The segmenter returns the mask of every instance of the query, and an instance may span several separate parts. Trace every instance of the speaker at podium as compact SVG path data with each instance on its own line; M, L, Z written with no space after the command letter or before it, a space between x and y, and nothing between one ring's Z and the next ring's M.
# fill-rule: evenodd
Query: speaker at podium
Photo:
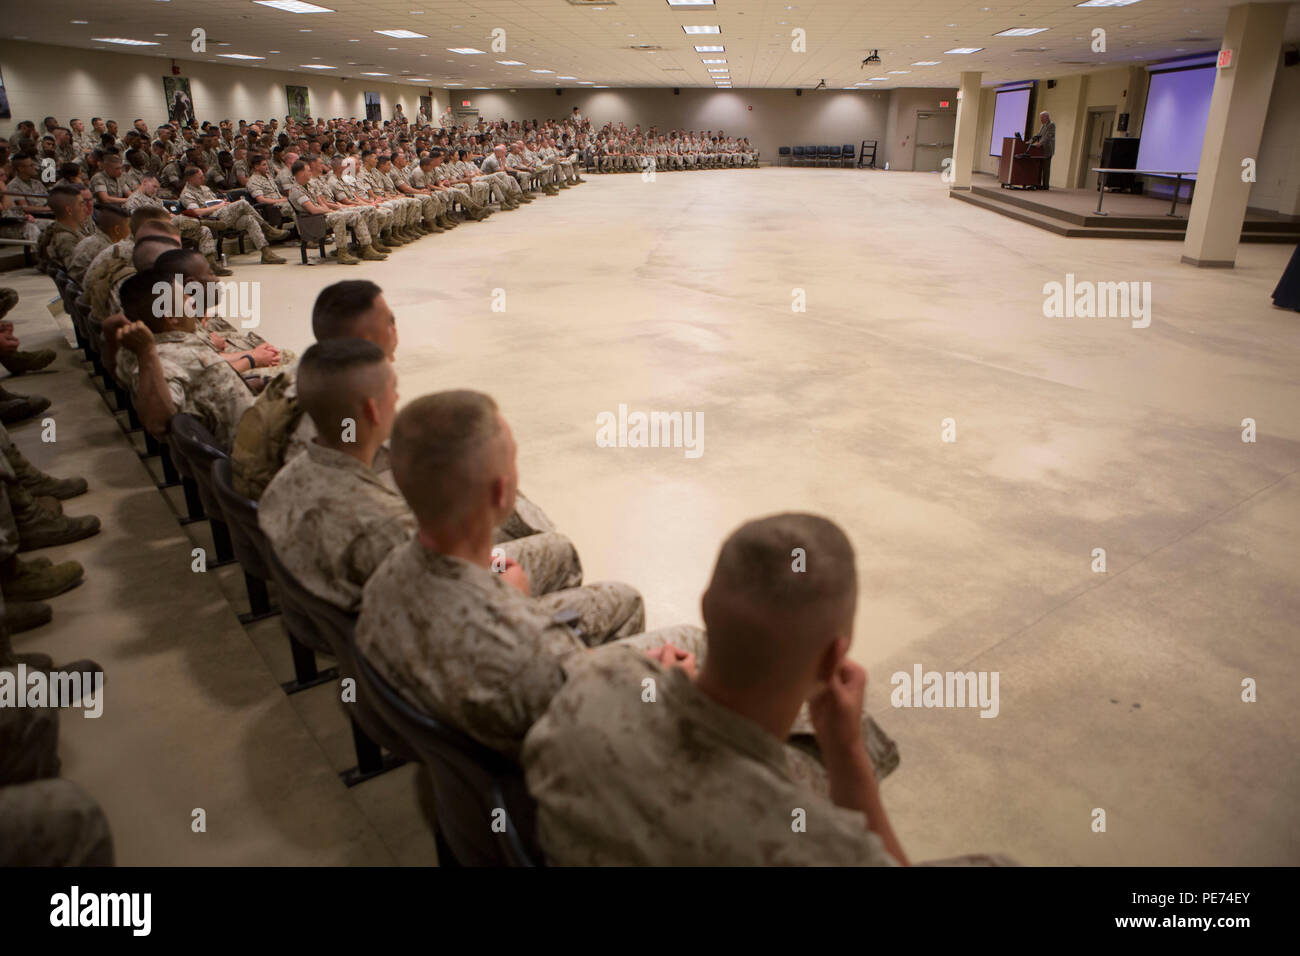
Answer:
M1041 188L1043 156L1043 147L1039 144L1030 144L1023 140L1019 132L1013 137L1004 137L999 164L999 180L1002 188Z

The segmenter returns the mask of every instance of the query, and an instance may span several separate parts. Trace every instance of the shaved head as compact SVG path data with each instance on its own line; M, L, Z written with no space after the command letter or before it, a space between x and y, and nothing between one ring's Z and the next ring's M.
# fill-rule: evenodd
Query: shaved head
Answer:
M316 343L306 350L299 362L296 377L299 404L309 416L322 436L340 435L344 419L360 420L367 400L378 402L383 398L394 372L383 349L371 342L355 338L338 338Z
M391 444L393 478L421 524L451 529L481 508L493 506L513 509L515 493L514 442L494 400L486 394L465 390L439 392L416 399L401 411L394 425Z
M703 597L703 614L708 636L708 667L719 682L735 689L750 689L809 671L836 638L851 638L857 591L855 555L846 535L833 522L812 514L784 513L748 522L732 534L722 546L709 588Z

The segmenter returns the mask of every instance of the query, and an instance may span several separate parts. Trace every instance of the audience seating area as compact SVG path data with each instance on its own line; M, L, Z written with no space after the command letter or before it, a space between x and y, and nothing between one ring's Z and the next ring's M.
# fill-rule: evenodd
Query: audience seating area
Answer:
M856 165L860 167L865 165L859 158L870 154L870 164L874 168L876 141L863 141L861 152L851 144L844 144L839 146L823 145L779 146L777 165L804 166L848 167Z

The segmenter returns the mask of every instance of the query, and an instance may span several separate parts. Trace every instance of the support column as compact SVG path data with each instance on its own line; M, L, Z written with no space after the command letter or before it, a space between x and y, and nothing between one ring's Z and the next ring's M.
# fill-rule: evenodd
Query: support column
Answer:
M1233 268L1251 185L1242 181L1243 159L1257 159L1289 7L1285 4L1246 3L1229 9L1222 48L1232 50L1232 66L1217 71L1181 262L1200 267Z
M971 188L980 110L982 71L960 73L959 99L956 119L952 162L953 176L951 189L967 189Z

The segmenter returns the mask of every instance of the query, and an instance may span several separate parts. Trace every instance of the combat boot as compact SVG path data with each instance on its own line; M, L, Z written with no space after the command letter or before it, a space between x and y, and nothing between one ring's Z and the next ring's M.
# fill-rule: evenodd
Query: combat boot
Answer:
M218 276L228 276L233 274L233 271L222 265L216 255L208 255L205 258L214 274Z
M286 262L284 258L275 253L269 246L264 246L261 251L261 263L266 264L282 264Z
M6 602L0 617L0 666L10 666L25 662L29 668L48 670L52 665L52 659L42 654L16 654L9 643L7 634L15 634L34 629L47 623L52 619L53 611L48 604L37 602Z
M15 289L7 287L0 288L0 318L2 318L16 305L19 300L19 295Z
M337 261L341 264L350 265L359 264L361 260L355 256L349 251L345 249L338 249Z
M40 566L33 562L27 562L15 556L0 564L0 588L3 592L5 602L31 602L42 601L67 591L81 583L84 577L84 569L78 562L70 561Z
M47 409L51 405L50 400L42 396L23 396L11 393L0 387L0 422L7 425L25 420L39 414Z
M281 241L289 237L289 233L287 230L272 226L268 224L264 224L262 228L264 236L271 241Z
M21 485L33 497L48 497L64 500L75 497L86 492L87 484L84 478L76 477L64 479L58 479L44 473L31 464L16 447L11 444L5 449L5 454Z
M52 514L39 506L25 488L11 486L9 496L15 525L19 534L19 553L69 543L89 537L100 531L100 520L92 515L73 517Z
M21 375L27 372L36 371L44 368L54 361L56 354L54 350L44 349L37 351L16 351L8 355L0 355L0 364L14 376Z
M387 255L384 254L375 249L373 245L368 245L361 250L360 258L364 260L377 261L383 261L387 259Z

